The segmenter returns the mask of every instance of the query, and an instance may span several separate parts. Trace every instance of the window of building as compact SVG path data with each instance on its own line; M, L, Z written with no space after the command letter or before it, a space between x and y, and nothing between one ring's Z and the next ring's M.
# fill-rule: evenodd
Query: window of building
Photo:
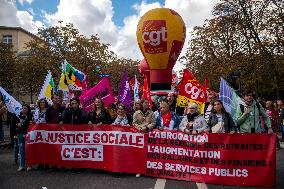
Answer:
M3 37L3 41L2 42L6 44L12 44L12 35L4 35Z

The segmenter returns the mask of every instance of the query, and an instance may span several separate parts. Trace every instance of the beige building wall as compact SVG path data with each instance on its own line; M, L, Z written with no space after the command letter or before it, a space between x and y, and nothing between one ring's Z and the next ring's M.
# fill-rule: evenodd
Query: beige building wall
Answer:
M26 48L26 43L27 43L32 40L36 36L23 29L19 27L12 27L0 26L0 42L2 42L4 36L8 35L12 36L12 40L13 50L15 53L23 52L28 50L30 50ZM32 104L30 95L20 95L18 90L13 90L13 97L18 100L21 104L23 100L24 102L30 104L31 102ZM34 94L33 99L33 103L35 103L37 99L37 98Z
M7 35L11 35L12 37L13 50L16 52L20 52L28 50L27 48L26 50L26 43L32 40L34 36L30 33L20 28L14 27L16 28L8 27L0 27L0 36L1 42L3 41L3 37Z

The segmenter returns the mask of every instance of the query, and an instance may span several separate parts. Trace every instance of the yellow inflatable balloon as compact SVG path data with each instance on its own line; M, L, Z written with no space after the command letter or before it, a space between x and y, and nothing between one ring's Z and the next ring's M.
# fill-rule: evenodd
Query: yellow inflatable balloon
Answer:
M150 80L151 88L153 88L152 85L157 87L158 86L163 89L170 88L171 81L172 77L171 71L182 49L186 35L186 31L184 22L179 14L173 10L166 8L157 8L149 11L143 15L139 22L137 26L137 40L141 51L146 61L149 65L150 71Z

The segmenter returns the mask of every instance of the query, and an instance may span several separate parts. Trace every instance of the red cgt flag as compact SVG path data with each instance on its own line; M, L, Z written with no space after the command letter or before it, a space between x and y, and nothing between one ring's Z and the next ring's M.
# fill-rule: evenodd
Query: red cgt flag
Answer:
M180 83L178 88L178 92L177 105L181 107L187 107L189 103L191 103L193 102L197 104L201 112L201 115L203 112L205 103L204 92L204 87L202 86L191 72L185 69L183 75L183 77Z
M150 108L152 108L152 100L150 94L150 90L148 84L147 77L144 77L144 82L143 93L142 98L146 99L150 102L149 103Z

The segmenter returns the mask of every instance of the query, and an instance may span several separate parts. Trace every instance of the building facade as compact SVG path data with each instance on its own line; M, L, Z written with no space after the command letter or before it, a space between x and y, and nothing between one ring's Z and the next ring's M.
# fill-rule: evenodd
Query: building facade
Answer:
M27 54L28 49L26 47L26 43L27 43L32 40L36 37L35 35L27 31L20 27L14 27L0 26L0 39L2 43L8 44L12 44L13 46L13 50L17 55L26 54Z
M30 42L32 40L37 37L33 34L27 31L20 27L16 27L0 26L0 42L7 44L11 44L13 46L13 50L16 56L24 58L28 56L29 56L30 52L28 48L26 47L26 43ZM19 102L32 103L30 95L20 95L20 94L19 90L11 90L13 91L9 91ZM33 95L33 99L36 99L36 96Z

